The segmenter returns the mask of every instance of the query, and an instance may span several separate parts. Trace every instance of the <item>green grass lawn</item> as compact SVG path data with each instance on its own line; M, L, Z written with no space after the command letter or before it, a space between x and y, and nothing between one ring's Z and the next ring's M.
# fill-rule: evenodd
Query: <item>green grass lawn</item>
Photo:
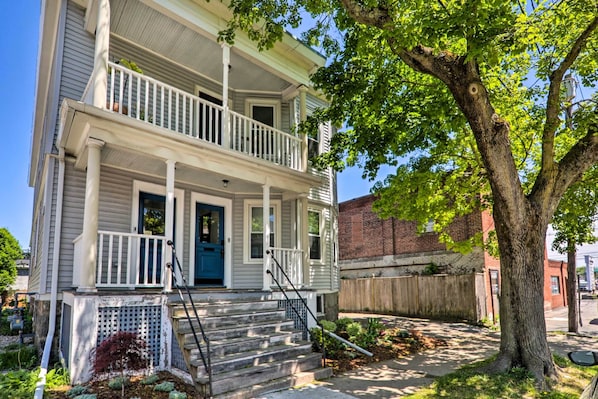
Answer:
M567 359L555 355L555 361L561 369L560 381L552 390L547 392L536 389L533 378L523 369L514 369L507 373L491 375L481 373L477 370L485 364L489 363L491 360L476 363L455 372L439 378L431 385L410 396L406 396L405 399L425 399L448 398L471 399L493 399L497 398L504 399L540 398L555 399L577 399L593 377L598 371L598 366L590 367L581 367L575 365Z

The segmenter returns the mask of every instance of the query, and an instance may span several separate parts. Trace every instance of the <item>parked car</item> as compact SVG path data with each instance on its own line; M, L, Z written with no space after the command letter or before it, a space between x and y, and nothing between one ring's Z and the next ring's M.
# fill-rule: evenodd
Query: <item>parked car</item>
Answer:
M579 291L583 291L585 292L590 291L589 286L587 281L580 280L579 283Z

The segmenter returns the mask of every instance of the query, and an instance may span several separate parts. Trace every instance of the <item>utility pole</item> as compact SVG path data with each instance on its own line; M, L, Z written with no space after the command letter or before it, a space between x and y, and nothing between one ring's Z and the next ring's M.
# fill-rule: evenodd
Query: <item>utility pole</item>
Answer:
M567 278L566 291L568 306L568 332L577 333L582 323L581 318L579 284L579 277L576 272L576 243L574 239L570 238L567 242ZM566 120L567 128L572 130L573 105L572 102L576 96L576 92L577 82L571 74L567 74L563 81L566 92L565 105L566 103Z

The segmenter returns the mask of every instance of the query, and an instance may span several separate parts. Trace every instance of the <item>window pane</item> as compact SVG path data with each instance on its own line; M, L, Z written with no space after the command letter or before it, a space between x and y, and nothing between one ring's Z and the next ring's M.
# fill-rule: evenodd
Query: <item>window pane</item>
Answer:
M557 295L560 294L560 284L559 277L557 276L551 276L551 290L553 295Z
M143 201L143 229L142 233L145 234L158 235L163 236L165 229L165 203L166 202L148 198L144 198Z
M308 211L308 223L309 245L309 249L310 259L315 260L321 259L321 255L320 218L320 213L315 211Z
M309 221L309 233L312 234L319 235L320 231L320 214L317 212L309 211L308 215Z
M320 244L320 237L318 236L311 236L309 237L309 241L310 249L309 247L310 255L310 259L321 259Z
M274 106L264 106L252 105L252 115L253 119L269 126L274 127Z
M260 207L252 207L251 210L251 231L252 233L257 232L261 232L263 228L263 215L262 208Z
M263 256L263 236L260 232L259 234L251 234L251 258L254 259L261 259Z
M263 214L262 207L251 207L250 214L251 212L250 241L250 259L262 259L263 257L264 246L263 239ZM270 206L270 215L269 219L270 223L270 247L274 247L276 242L275 239L275 223L274 208Z

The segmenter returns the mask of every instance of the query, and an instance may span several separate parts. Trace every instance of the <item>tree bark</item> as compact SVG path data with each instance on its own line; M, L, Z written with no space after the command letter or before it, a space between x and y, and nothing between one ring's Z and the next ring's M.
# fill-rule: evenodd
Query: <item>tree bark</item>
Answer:
M544 382L544 377L557 378L557 373L547 341L543 299L544 277L544 255L546 224L541 221L542 217L534 212L532 207L527 207L527 216L514 226L506 222L505 212L511 212L500 202L494 202L494 217L501 258L501 272L502 276L500 310L501 342L499 355L491 369L500 373L514 367L524 367L532 373L538 382Z
M568 306L568 332L579 333L579 313L578 302L576 298L576 287L577 283L576 272L576 252L574 243L568 242L567 263L567 278L566 291Z

